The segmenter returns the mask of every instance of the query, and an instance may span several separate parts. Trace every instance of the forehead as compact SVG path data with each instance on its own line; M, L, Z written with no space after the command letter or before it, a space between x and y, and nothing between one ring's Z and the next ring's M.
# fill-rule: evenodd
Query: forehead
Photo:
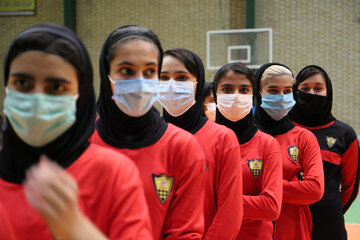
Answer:
M235 73L235 72L231 70L230 69L220 81L218 85L219 86L223 84L228 84L233 86L250 85L251 87L251 83L250 81L245 74Z
M131 39L124 42L118 44L113 61L119 61L140 62L138 63L144 62L148 62L150 61L158 63L159 57L159 52L156 46L152 43L148 41L146 41L142 39Z
M25 73L36 76L42 76L46 77L50 76L55 77L76 77L76 70L74 66L59 56L54 54L47 53L40 51L30 50L32 51L27 51L20 54L11 62L10 67L10 74L16 72L20 72Z
M294 81L292 77L288 75L279 75L281 76L271 77L273 78L268 78L261 80L260 84L261 88L266 87L272 86L277 87L292 87L294 83Z
M299 84L299 85L314 84L321 84L326 85L326 83L325 79L321 73L318 73L309 77Z
M188 71L182 61L175 57L168 55L166 56L165 56L163 60L162 71L168 72L183 71L189 72Z

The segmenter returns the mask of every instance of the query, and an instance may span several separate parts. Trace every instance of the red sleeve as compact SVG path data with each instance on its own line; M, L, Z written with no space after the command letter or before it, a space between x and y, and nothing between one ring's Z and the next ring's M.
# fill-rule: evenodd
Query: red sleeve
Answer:
M204 239L234 239L237 235L240 229L242 221L243 213L242 188L242 171L240 147L235 134L227 138L224 142L222 149L227 150L223 152L218 168L217 191L216 195L217 197L217 211L207 232ZM232 146L230 149L226 146Z
M175 189L171 204L168 210L167 217L163 227L163 233L164 239L201 239L204 231L204 218L203 211L205 188L204 176L205 172L205 158L202 149L194 136L188 133L189 138L183 138L184 141L180 142L177 147L175 164L174 166L176 173L174 179L174 183Z
M244 219L251 220L265 220L272 221L277 219L280 214L282 201L283 187L282 178L282 156L280 146L276 139L273 139L269 146L263 146L268 148L264 155L266 157L264 160L264 166L262 174L262 193L258 196L244 196Z
M13 229L12 229L9 221L6 215L6 213L4 209L3 208L2 204L0 204L0 239L13 240L15 240L16 239L14 233Z
M113 240L117 239L121 240L126 239L132 240L139 239L153 239L150 220L146 201L141 180L137 168L134 163L130 160L122 162L121 166L117 165L117 169L114 174L115 177L111 187L112 198L110 211L109 214L111 224L109 226L109 239Z
M300 147L299 154L301 169L304 174L303 179L301 181L297 179L296 174L291 181L283 180L283 202L294 204L310 204L320 200L323 195L324 191L324 174L321 154L319 145L317 140L315 136L310 132L306 130L307 134L303 134L301 139L302 143Z
M345 213L355 199L358 193L359 183L359 144L356 138L350 145L346 152L341 156L341 165L340 163L341 169L341 199L343 206L343 212Z

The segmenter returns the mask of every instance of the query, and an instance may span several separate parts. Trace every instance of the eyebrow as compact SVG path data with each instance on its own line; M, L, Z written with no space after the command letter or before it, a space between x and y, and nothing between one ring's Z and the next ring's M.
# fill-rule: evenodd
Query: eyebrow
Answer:
M320 85L327 85L325 83L321 82L316 82L313 84ZM299 86L304 85L308 85L311 83L305 83L303 82L299 84Z
M130 62L124 61L118 63L115 65L130 65L134 66L134 64Z
M35 78L35 77L29 74L18 72L14 72L16 73L12 73L11 76L16 77L20 77L25 78L31 80L33 80L34 82Z
M270 85L272 86L268 86L268 88L278 88L278 86ZM292 88L292 86L287 86L284 88Z
M72 82L66 79L62 78L48 77L50 78L47 78L46 77L45 82L58 83L62 83L71 84Z
M181 73L192 74L190 72L182 71L178 71L174 73L177 74ZM166 71L161 71L161 73L166 74L170 73Z
M224 83L219 86L234 86L232 84Z
M120 62L116 64L117 66L122 65L129 65L134 66L136 65L132 63L127 61L124 61ZM155 62L149 62L145 64L146 66L153 65L157 65L157 63Z

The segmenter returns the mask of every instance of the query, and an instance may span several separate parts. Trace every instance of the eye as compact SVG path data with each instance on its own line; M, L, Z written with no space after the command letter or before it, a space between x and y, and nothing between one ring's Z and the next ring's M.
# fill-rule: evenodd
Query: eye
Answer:
M188 80L188 77L186 75L182 74L179 75L175 77L177 78L174 80L179 81L184 81Z
M118 72L122 75L126 76L130 76L134 75L135 72L130 68L128 67L124 67L120 68Z
M224 87L222 90L223 93L231 94L233 91L234 90L230 87Z
M68 84L60 83L48 83L50 84L46 84L45 88L45 92L48 94L56 95L60 95L63 94L68 91L68 87L66 85Z
M268 91L269 93L274 95L279 93L280 92L276 89L269 89Z
M156 69L154 68L150 68L146 69L143 73L143 74L145 78L149 78L153 77L156 72Z
M245 87L244 88L240 88L239 91L241 94L247 94L249 91L249 89Z
M315 91L318 92L322 91L324 89L320 87L315 87Z
M15 78L14 84L16 88L16 90L23 92L28 92L32 90L34 86L33 81L29 80L30 79L17 78L16 80Z
M168 81L169 80L169 76L165 74L161 74L160 76L160 80L163 81Z
M308 87L301 87L298 89L304 92L309 92L310 90L310 88Z
M292 89L287 89L283 91L283 94L287 94L292 93Z

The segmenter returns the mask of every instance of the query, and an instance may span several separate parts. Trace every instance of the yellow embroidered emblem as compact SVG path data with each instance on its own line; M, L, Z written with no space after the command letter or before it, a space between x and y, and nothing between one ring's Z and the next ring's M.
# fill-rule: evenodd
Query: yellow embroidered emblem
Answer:
M328 137L326 137L327 141L327 145L329 148L333 147L337 140L336 138L326 136Z
M168 177L164 174L157 175L153 174L152 174L154 186L158 197L161 203L163 204L167 199L170 194L173 184L173 177Z
M293 146L289 146L288 148L288 152L292 160L296 163L298 162L299 153L299 149L298 146L294 145Z
M259 159L254 159L252 160L247 160L248 166L250 170L250 171L255 178L256 178L261 174L263 163L263 161Z

